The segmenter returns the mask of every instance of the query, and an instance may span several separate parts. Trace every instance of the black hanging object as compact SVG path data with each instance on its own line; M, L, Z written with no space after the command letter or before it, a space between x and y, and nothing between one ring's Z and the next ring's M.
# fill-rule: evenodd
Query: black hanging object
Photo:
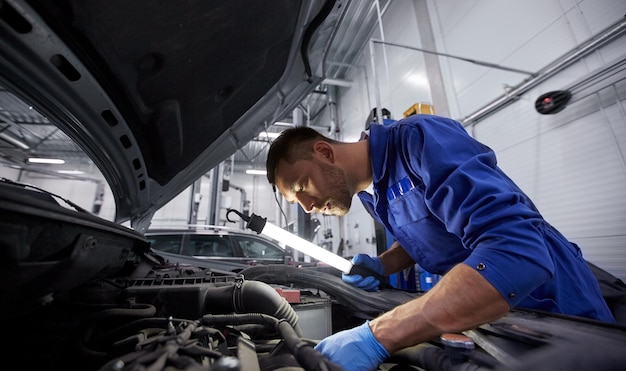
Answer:
M563 110L571 99L572 95L569 91L563 90L557 91L552 91L539 96L535 102L535 107L537 111L541 114L554 114L559 112Z
M365 130L368 130L370 125L378 121L377 114L377 108L373 108L370 113L367 119L366 120L365 126ZM382 108L381 111L383 118L383 120L388 119L390 119L391 115L390 111L386 108Z
M250 229L258 234L260 234L264 228L268 219L257 215L253 213L250 215L246 215L234 209L228 209L226 216L227 220L234 223L235 221L230 219L230 213L234 213L241 217L246 223L246 228Z

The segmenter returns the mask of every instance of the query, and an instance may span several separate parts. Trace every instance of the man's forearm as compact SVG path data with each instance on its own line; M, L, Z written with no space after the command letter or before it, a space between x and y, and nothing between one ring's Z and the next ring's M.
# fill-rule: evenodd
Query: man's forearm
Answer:
M389 249L377 257L381 260L381 262L385 270L385 274L390 274L398 272L404 269L415 265L415 262L413 260L400 245L396 240Z
M510 309L508 304L498 291L476 271L464 264L459 264L451 270L429 291L420 297L393 309L370 322L370 326L376 339L391 353L403 348L421 343L437 337L443 333L464 331L499 318L507 313Z

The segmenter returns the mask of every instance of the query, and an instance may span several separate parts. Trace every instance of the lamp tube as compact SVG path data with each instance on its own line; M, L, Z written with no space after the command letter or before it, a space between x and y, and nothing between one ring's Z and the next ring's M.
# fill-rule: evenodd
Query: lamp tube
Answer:
M333 253L279 227L271 223L266 222L260 233L283 243L309 256L325 263L333 267L338 269L344 273L348 274L354 265L348 260Z
M351 275L355 274L364 276L372 276L379 280L382 287L390 287L387 277L360 265L355 265L350 261L281 228L273 224L267 222L267 218L261 217L255 214L247 215L233 209L229 209L226 215L227 220L234 222L230 218L230 214L234 213L238 215L246 221L246 228L274 239L292 247L297 250L311 257L327 264L339 270L345 274Z

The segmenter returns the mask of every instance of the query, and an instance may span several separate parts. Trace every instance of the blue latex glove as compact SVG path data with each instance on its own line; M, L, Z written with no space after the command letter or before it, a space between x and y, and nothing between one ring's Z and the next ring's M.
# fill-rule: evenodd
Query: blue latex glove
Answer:
M367 371L376 370L378 367L389 355L387 351L375 338L369 326L369 320L357 327L339 332L324 339L317 344L315 348L329 359L329 360L342 367L344 371Z
M372 276L363 277L363 276L354 274L350 275L342 273L342 280L347 283L367 291L377 291L380 285L380 281ZM371 257L366 254L357 254L352 259L352 263L355 265L361 265L379 274L384 275L384 268L380 260L376 257Z

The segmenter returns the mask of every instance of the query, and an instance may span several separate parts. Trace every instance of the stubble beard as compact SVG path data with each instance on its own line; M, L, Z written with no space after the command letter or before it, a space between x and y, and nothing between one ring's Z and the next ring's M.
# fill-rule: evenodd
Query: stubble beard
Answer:
M351 206L353 196L349 189L344 172L340 169L331 165L323 164L321 165L324 176L327 180L326 187L331 191L331 196L326 199L324 205L319 205L323 208L330 204L331 208L326 210L327 214L338 216L343 216L347 214Z

